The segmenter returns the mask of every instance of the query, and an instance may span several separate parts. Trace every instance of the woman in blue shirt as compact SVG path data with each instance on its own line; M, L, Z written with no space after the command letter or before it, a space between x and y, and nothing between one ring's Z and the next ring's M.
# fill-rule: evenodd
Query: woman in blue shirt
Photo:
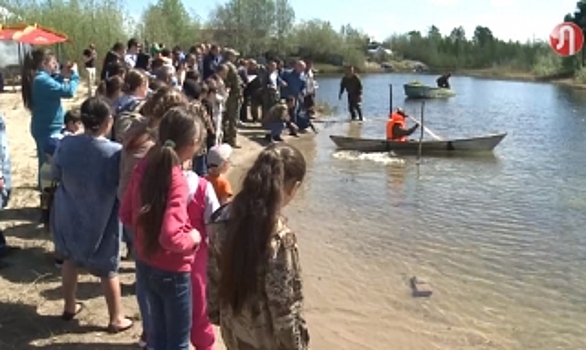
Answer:
M26 54L22 70L21 92L24 105L31 113L31 134L36 143L39 174L41 167L45 160L44 144L50 135L58 133L63 128L65 112L61 103L61 98L72 98L76 93L79 82L79 78L76 65L65 67L58 76L54 74L58 69L58 63L53 53L45 48L37 48Z

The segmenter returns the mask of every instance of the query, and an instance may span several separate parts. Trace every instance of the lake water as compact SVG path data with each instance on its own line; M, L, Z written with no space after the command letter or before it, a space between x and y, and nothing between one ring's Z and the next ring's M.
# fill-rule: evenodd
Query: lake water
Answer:
M310 169L304 188L288 212L294 227L299 230L302 257L307 279L312 280L310 293L321 296L318 303L308 298L308 307L315 323L328 318L337 321L332 324L315 324L311 326L326 329L316 341L316 349L586 349L586 92L546 84L485 80L454 76L450 81L458 96L445 100L428 100L425 109L425 125L443 137L477 136L505 130L509 134L490 156L455 158L424 158L418 168L414 158L397 159L384 154L360 155L337 151L327 136L333 134L382 138L388 112L389 84L394 85L394 104L419 117L420 102L404 101L402 84L415 80L433 84L434 76L389 74L363 76L365 121L362 125L339 122L319 124L320 135L297 142L309 158ZM348 120L344 99L338 102L339 77L319 77L319 99L339 108L333 120ZM411 298L407 281L412 275L427 280L435 293L430 299Z

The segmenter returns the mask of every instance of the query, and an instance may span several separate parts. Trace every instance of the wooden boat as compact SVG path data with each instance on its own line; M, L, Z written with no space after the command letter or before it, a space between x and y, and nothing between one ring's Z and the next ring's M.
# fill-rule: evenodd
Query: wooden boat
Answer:
M411 83L409 84L405 84L404 87L405 94L408 98L419 99L445 98L455 96L456 93L451 89L435 87L424 85L420 83Z
M466 153L479 152L491 152L503 139L508 133L500 133L480 137L446 140L426 140L422 141L422 155L453 153L466 152ZM396 142L379 139L368 139L331 135L330 138L336 145L338 149L365 152L387 152L391 151L401 154L417 154L419 147L419 141Z

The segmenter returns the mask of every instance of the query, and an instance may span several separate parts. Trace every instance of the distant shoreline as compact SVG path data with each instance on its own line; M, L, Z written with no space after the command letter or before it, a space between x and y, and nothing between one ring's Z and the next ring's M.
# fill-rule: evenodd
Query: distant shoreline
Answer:
M467 70L457 71L454 75L497 80L503 80L525 82L532 82L549 83L575 89L586 90L586 84L578 82L575 79L561 76L541 77L535 75L529 72L519 72L495 69L482 69L478 70Z
M464 69L452 71L455 77L462 76L486 79L525 82L534 82L549 83L575 89L586 90L586 84L578 82L571 78L557 76L549 77L540 77L530 72L517 71L513 71L502 69ZM326 64L315 63L318 74L324 76L344 74L344 67L337 66ZM405 70L387 71L382 68L371 65L359 70L359 74L402 74L415 73L411 70ZM442 73L438 70L432 69L430 71L417 73L423 75L439 75Z

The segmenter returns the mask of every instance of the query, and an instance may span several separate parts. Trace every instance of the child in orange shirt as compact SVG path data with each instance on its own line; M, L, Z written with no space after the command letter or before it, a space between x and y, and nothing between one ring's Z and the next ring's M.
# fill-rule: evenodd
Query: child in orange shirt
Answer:
M206 178L212 185L216 193L220 205L226 204L231 198L233 194L229 181L224 177L229 167L229 159L233 151L231 146L227 144L220 144L222 145L217 145L209 149L207 156L208 174Z

